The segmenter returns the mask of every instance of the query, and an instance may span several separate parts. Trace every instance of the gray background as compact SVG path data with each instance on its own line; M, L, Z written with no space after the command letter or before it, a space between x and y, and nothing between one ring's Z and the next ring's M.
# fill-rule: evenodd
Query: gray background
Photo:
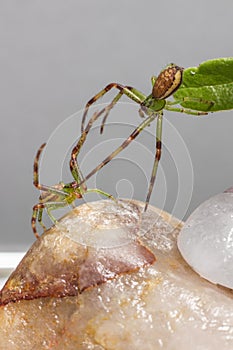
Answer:
M34 240L30 225L31 207L38 201L38 194L32 183L32 164L35 153L41 143L49 139L54 131L66 118L83 108L87 100L91 97L109 82L115 81L134 86L149 95L151 89L150 77L157 74L167 63L174 62L184 67L196 66L203 61L211 58L232 56L232 22L233 4L232 0L219 1L201 0L145 1L141 2L117 0L82 1L60 0L8 1L0 1L0 77L1 101L0 105L1 125L0 131L1 149L0 153L1 175L1 224L0 251L26 249ZM185 217L200 203L207 198L233 185L232 147L233 112L223 112L201 118L166 112L166 117L182 137L190 153L194 174L194 181L190 178L190 186L193 185L192 198ZM98 175L95 180L98 186L113 194L118 181L118 195L132 196L131 189L135 189L134 197L144 201L146 188L145 178L150 176L150 168L136 162L139 157L143 159L142 146L149 138L146 133L140 139L139 150L134 150L134 159L129 155L123 157ZM126 125L111 126L103 139L93 134L87 147L89 163L86 168L90 169L97 163L96 154L102 156L102 152L93 148L107 138L124 137L129 134L128 124L133 123L138 126L140 120L135 106L135 112L131 116L127 114ZM172 155L166 150L176 148L176 142L170 137L164 149L161 168L165 174L169 196L175 196L165 202L165 209L172 212L172 204L177 194L173 187L177 188L177 173L185 171L189 166L184 162L173 176ZM61 180L61 172L51 165L43 165L43 182L52 184ZM79 125L76 130L72 124L72 130L60 134L61 145L64 138L72 144L79 132ZM158 199L160 186L158 181L151 203L160 206ZM56 159L61 149L51 147L52 159ZM150 165L153 159L153 142L146 146L146 152L151 148ZM70 182L66 160L62 172ZM114 114L110 121L117 121L118 115ZM151 125L150 140L155 130ZM121 182L119 187L119 180L127 178L129 180ZM187 178L193 174L187 173ZM124 112L122 107L120 114Z

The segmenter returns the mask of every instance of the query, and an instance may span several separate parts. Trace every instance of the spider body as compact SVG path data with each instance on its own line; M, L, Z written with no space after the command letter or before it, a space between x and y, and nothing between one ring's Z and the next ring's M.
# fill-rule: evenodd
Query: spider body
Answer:
M39 201L33 208L33 212L31 220L31 226L36 238L40 238L36 227L36 222L38 221L45 231L46 228L42 221L42 217L44 209L46 209L51 220L55 223L58 221L55 218L51 213L53 210L64 207L70 205L74 206L75 200L83 198L83 194L90 192L96 192L109 198L114 199L112 196L103 191L99 189L89 189L88 190L84 182L81 186L76 187L76 182L82 180L82 176L76 160L76 165L72 168L72 175L76 181L70 183L66 184L62 182L53 186L49 186L43 185L39 183L39 161L42 151L47 144L43 143L37 152L34 162L33 183L35 187L41 191L41 195L39 197Z
M146 199L144 211L148 207L157 172L158 164L161 157L162 141L162 132L163 110L183 113L196 116L207 115L207 111L199 111L192 109L184 108L178 105L185 102L201 102L208 110L213 106L213 102L187 96L179 100L168 101L166 99L174 93L180 86L182 82L183 72L184 69L174 64L169 64L159 75L157 79L154 75L151 79L152 85L152 92L148 97L134 87L126 86L116 83L111 83L90 99L86 104L82 120L81 129L82 134L76 145L72 150L70 163L71 171L75 164L79 153L93 124L99 117L103 115L102 123L99 131L102 133L109 113L119 100L124 95L140 105L139 114L142 117L146 117L132 133L128 137L125 141L98 165L81 181L77 181L71 186L79 188L87 180L109 162L135 139L143 129L150 125L153 120L157 119L156 134L156 148L149 187ZM97 101L113 88L117 89L119 92L108 105L99 111L94 113L85 127L86 119L90 106Z
M159 100L163 100L167 98L171 95L178 89L182 82L183 70L185 70L181 67L171 64L164 70L160 73L157 79L156 80L156 77L154 82L152 81L153 86L152 93L154 99Z

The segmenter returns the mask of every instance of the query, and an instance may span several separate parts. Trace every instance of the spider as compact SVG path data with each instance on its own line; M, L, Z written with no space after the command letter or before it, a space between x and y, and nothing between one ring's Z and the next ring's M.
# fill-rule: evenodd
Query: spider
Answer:
M140 105L139 114L142 117L146 117L134 131L129 136L125 141L98 165L83 179L75 184L73 182L73 187L79 188L93 175L108 163L134 140L145 127L149 126L157 117L156 136L156 149L149 186L145 203L144 211L146 211L148 206L155 181L158 165L161 157L162 143L162 132L163 110L185 113L196 116L207 115L208 111L199 111L176 106L177 105L186 102L197 102L201 103L205 106L204 110L208 110L213 106L213 102L197 98L185 97L179 100L169 101L165 101L169 96L173 95L175 91L179 88L182 82L183 72L184 68L178 66L174 64L169 64L159 75L157 79L154 75L151 79L152 85L152 92L149 96L145 96L144 94L132 87L114 83L109 84L87 102L82 119L81 130L82 134L77 144L72 150L70 163L71 169L75 165L77 157L86 138L94 122L103 114L103 120L99 131L102 133L109 113L124 94L126 96ZM85 122L90 106L102 97L113 88L115 88L120 91L107 106L92 116L85 127Z
M33 208L33 212L31 222L32 229L36 238L40 237L37 231L36 224L37 220L42 227L45 232L46 228L42 221L43 210L46 209L48 214L52 221L56 224L57 222L56 218L51 214L51 211L60 208L70 205L74 206L74 201L77 199L81 199L85 193L94 192L98 193L107 197L111 199L115 200L115 198L109 194L97 188L93 189L87 189L85 182L80 186L76 186L77 182L81 182L83 178L77 162L77 160L72 168L72 174L75 181L68 184L65 184L62 182L53 186L49 186L43 185L39 183L39 160L42 152L47 143L43 143L40 147L36 155L34 160L33 175L33 182L34 186L42 192L39 198L39 202Z

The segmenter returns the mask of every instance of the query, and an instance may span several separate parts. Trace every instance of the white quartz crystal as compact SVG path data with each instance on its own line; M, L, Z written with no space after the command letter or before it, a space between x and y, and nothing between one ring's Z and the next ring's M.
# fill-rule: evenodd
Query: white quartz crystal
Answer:
M230 192L221 193L211 198L200 205L192 214L186 222L178 237L178 247L183 257L193 269L203 277L212 282L233 289L233 193L229 191Z

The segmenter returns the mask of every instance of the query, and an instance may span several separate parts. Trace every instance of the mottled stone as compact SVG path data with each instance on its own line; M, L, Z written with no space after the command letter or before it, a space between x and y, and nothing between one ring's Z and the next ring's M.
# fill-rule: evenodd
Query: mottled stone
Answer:
M41 297L61 297L78 295L86 289L98 285L123 273L131 273L148 264L152 264L155 260L155 256L147 247L140 243L138 234L141 217L141 213L138 206L121 202L118 206L113 202L106 202L96 202L95 206L86 205L76 209L60 221L58 225L47 232L35 243L6 283L0 294L0 305L24 299L33 299Z
M137 202L126 203L120 208L108 200L81 206L70 212L58 225L45 233L32 247L8 281L2 292L2 303L8 303L0 307L0 349L9 350L41 350L45 349L68 350L154 350L159 349L178 350L231 350L233 342L233 292L217 286L203 279L188 266L181 256L177 248L177 236L183 224L169 215L150 206L145 214L143 212L144 204ZM33 283L32 275L37 277L37 284ZM18 300L20 295L24 297L14 303L14 294ZM30 295L32 300L25 300L25 295ZM80 277L83 282L80 286Z

